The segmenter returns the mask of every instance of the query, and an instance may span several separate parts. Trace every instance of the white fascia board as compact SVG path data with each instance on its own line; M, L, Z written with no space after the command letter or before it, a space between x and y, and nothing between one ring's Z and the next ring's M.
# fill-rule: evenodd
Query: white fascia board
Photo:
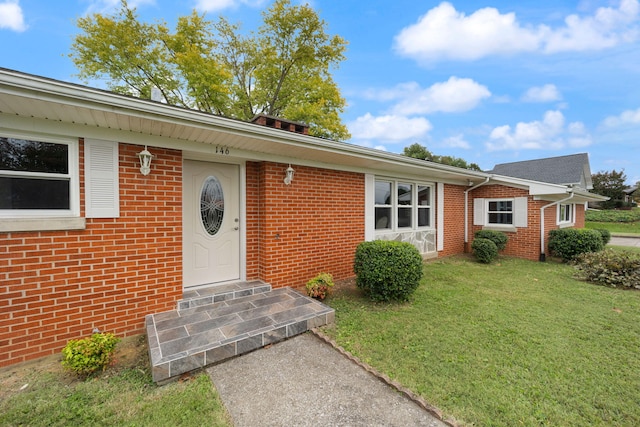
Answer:
M301 135L264 127L255 124L213 115L209 113L172 106L157 102L131 97L102 90L21 73L0 69L0 93L5 93L29 99L35 104L41 102L52 102L90 111L97 111L161 123L166 123L198 128L211 132L220 132L268 140L281 146L283 154L287 152L287 146L301 147L310 154L301 160L313 159L318 151L334 153L347 158L366 160L381 165L368 167L367 171L376 172L381 169L387 172L402 173L409 176L461 185L466 181L485 179L488 175L484 173L426 161L342 142L337 142L309 136ZM184 149L185 141L168 139L170 148ZM136 134L128 131L129 138L122 138L123 142L128 141ZM283 156L276 157L282 157L282 161L297 161ZM198 145L205 147L210 144L198 142ZM149 136L154 139L162 138L158 136ZM335 168L335 164L325 164ZM349 168L343 164L340 168Z
M511 186L528 190L530 195L534 196L545 195L567 194L571 189L565 185L554 184L517 178L498 175L491 175L491 182Z

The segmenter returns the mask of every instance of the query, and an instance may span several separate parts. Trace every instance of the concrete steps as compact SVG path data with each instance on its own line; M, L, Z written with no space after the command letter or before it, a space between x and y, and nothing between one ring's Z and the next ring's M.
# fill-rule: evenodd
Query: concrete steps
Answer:
M153 378L154 382L161 383L180 375L254 350L288 338L334 321L334 310L317 301L289 288L271 289L270 285L258 281L225 285L186 292L183 300L178 301L178 309L146 316L146 328Z

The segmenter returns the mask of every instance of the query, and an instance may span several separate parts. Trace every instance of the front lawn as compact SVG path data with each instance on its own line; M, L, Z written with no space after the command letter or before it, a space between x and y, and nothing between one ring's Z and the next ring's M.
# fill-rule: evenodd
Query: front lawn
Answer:
M578 426L623 426L640 425L640 292L607 288L581 282L572 278L573 267L555 262L542 263L502 258L496 264L482 265L464 256L425 263L425 277L409 304L374 304L361 297L357 289L342 286L328 302L336 311L336 327L326 330L340 345L374 367L405 385L463 425L490 426L530 426L547 425Z
M204 372L192 377L186 376L181 380L159 387L152 382L148 364L148 357L145 338L140 336L123 339L116 348L116 365L95 376L84 380L62 370L59 357L55 356L0 369L0 426L206 426L227 427L233 425L209 377Z

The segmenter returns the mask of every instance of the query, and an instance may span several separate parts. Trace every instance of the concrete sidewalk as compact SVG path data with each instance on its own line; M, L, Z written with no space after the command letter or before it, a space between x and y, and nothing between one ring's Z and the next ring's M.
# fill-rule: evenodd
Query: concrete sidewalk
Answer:
M236 427L275 426L413 426L443 427L452 425L442 421L425 409L426 403L412 400L374 375L310 332L208 368L207 372L212 379Z

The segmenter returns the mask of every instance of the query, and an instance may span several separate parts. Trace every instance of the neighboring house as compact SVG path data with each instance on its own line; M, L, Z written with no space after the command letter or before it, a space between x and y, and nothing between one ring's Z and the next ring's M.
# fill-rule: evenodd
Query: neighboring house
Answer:
M569 155L547 158L499 164L495 166L493 170L488 172L489 173L537 181L578 187L584 190L591 190L593 186L588 155L587 153L578 153L580 154Z
M636 201L636 196L638 188L637 186L634 186L623 190L625 194L625 198L624 201L628 203L635 203Z
M426 259L468 252L475 231L482 228L500 229L510 235L505 254L535 260L544 258L548 231L563 226L583 227L585 203L602 198L565 183L547 183L462 169L306 135L304 126L270 117L258 117L253 124L0 68L0 367L59 352L69 339L88 335L95 327L125 336L144 332L145 315L173 309L185 291L237 281L261 280L277 287L298 287L322 271L331 272L336 280L352 277L354 253L359 242L375 239L401 240L413 243ZM152 154L150 169L141 168L140 154Z

